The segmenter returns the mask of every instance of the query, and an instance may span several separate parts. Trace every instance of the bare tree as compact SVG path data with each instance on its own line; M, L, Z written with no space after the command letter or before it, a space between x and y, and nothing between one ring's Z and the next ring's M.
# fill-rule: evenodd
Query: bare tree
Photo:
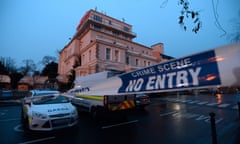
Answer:
M36 69L37 68L36 65L33 60L27 59L25 60L23 60L24 66L23 66L19 68L20 72L24 75L32 75L33 73Z
M238 18L232 19L231 21L233 29L233 33L230 33L228 36L232 43L233 42L240 42L240 11L239 9Z
M9 74L10 74L16 71L17 67L16 69L15 62L12 58L8 57L1 57L0 60L1 65L3 66L5 71Z
M41 62L42 64L46 66L47 65L51 63L52 62L57 62L57 58L52 56L44 56Z

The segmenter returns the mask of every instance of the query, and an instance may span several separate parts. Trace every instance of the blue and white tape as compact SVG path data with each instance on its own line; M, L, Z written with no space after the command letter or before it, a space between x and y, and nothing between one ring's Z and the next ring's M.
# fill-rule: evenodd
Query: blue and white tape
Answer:
M83 94L100 95L111 95L133 93L150 93L157 92L174 91L188 89L193 89L209 87L222 86L240 86L240 43L236 43L238 44L234 44L221 47L192 55L177 59L151 66L127 73L123 74L119 76L110 78L103 82L98 83L89 87L89 91L84 91Z

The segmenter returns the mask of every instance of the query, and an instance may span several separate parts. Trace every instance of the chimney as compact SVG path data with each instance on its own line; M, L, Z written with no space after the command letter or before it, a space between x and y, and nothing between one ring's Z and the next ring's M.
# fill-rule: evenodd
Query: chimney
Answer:
M157 62L161 62L162 60L160 53L161 54L165 53L164 52L164 47L163 43L158 43L156 44L151 46L151 47L153 50L152 51L152 55L157 58Z

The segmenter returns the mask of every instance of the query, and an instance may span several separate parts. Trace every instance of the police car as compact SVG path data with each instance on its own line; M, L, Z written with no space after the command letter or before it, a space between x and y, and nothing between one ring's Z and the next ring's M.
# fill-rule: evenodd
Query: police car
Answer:
M49 131L62 128L71 127L77 124L78 119L78 115L76 107L72 105L68 98L65 97L61 95L59 91L43 90L32 90L29 95L23 99L22 106L22 118L23 126L28 129L32 130L45 131Z

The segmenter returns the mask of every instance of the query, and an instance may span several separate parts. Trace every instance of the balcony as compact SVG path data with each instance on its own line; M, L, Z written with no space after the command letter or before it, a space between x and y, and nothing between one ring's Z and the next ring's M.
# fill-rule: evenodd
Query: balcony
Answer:
M134 55L138 55L139 57L140 53L139 52L132 50L127 50L128 53Z
M144 68L141 66L137 66L129 65L125 65L124 71L125 70L127 72L128 72L140 69L140 68Z
M104 41L105 42L109 43L114 44L120 47L125 48L127 47L127 45L123 43L117 41L111 40L107 38L106 38L103 36L96 36L96 40Z
M113 22L110 23L108 20L104 19L100 20L96 19L94 19L94 15L90 15L86 21L90 21L95 23L100 24L104 26L109 27L111 28L127 34L133 36L131 37L136 37L136 33L135 33L131 31L126 30L124 26L118 24Z

